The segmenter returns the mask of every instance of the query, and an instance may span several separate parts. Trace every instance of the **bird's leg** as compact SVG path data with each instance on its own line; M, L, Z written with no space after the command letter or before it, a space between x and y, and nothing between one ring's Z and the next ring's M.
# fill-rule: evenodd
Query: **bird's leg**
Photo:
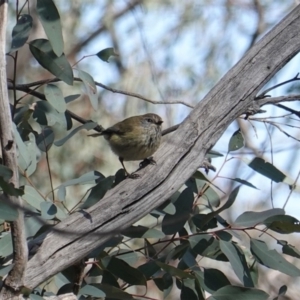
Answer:
M150 164L152 165L156 165L156 161L154 160L152 156L147 158L146 158L139 164L139 168L144 168L148 165Z
M130 178L135 179L140 177L140 175L132 173L129 173L126 169L124 163L124 159L121 157L119 157L119 160L123 167L127 177Z

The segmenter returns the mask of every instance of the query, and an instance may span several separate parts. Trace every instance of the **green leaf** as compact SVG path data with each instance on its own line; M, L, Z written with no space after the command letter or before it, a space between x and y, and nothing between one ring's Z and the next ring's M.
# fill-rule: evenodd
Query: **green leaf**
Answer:
M17 196L15 197L22 196L24 193L23 189L15 188L15 187L13 183L9 183L6 181L1 177L0 178L0 185L2 192L12 196Z
M11 233L4 233L1 235L0 242L0 257L7 257L7 256L12 254L13 252L12 240Z
M253 211L248 211L243 213L239 216L237 218L234 222L234 226L243 227L252 227L258 224L264 223L264 221L273 216L280 215L284 214L286 212L284 210L279 208L274 208L276 209L272 209L264 211L257 212Z
M26 147L29 154L30 159L30 163L26 171L27 176L29 176L33 174L36 170L37 164L37 157L38 155L37 151L35 135L31 132L30 132L28 136L29 140L25 142Z
M90 284L90 285L95 287L104 292L106 296L106 299L111 299L130 300L134 300L134 298L129 294L120 289L110 285L106 284Z
M114 180L114 176L109 176L109 177L102 179L99 180L96 186L93 187L89 195L85 201L80 207L81 209L85 209L90 207L95 204L104 197L104 196L108 190L112 188Z
M201 230L207 224L215 217L221 213L223 211L229 208L234 202L236 198L240 188L240 186L234 189L229 196L228 199L224 205L220 208L215 211L212 212L207 214L203 219L198 226L200 229Z
M54 141L54 134L53 130L49 127L45 127L41 130L43 131L37 136L36 144L37 143L38 148L43 152L48 152L51 147Z
M57 212L57 208L54 203L47 201L43 201L45 202L40 203L40 207L42 219L43 218L47 220L50 220L54 218Z
M13 173L13 171L9 168L8 167L1 164L0 165L0 176L4 178L3 179L7 181L12 177Z
M156 278L153 279L154 282L159 289L164 292L164 300L169 295L172 289L173 285L173 280L171 275L167 273L165 273L162 277Z
M195 271L195 270L199 270L198 263L196 260L197 254L194 252L190 250L188 241L187 243L186 241L185 243L187 250L182 253L184 253L177 267L180 269L184 270L189 269ZM180 245L180 246L184 246L184 243ZM180 257L181 256L177 257L180 258Z
M45 202L45 200L33 187L26 185L25 186L24 191L24 195L22 196L23 200L24 200L33 207L39 210L40 210L41 203Z
M300 258L300 251L296 248L293 246L289 244L285 244L287 245L283 245L282 249L282 253L298 258Z
M78 132L83 129L89 130L95 128L97 125L97 123L93 122L88 122L84 124L80 126L79 126L71 131L67 136L53 143L57 146L61 146L67 141L74 135Z
M22 47L26 42L30 34L30 32L32 28L33 20L31 16L27 14L25 14L20 16L18 20L16 25L14 27L12 33L12 39L11 48L9 52L12 53L16 51Z
M98 101L97 88L94 81L93 77L89 74L81 70L78 70L77 69L79 78L82 80L86 89L87 94L90 100L92 106L94 110L98 110Z
M265 242L259 240L253 239L251 239L251 251L254 256L258 262L267 267L281 272L293 277L300 276L300 271L297 267L290 263L275 250L269 250Z
M146 263L141 265L137 268L139 271L143 273L147 280L149 280L154 274L160 270L160 267L155 263L156 262L151 260Z
M174 204L176 208L176 213L173 215L165 215L165 216L162 222L162 230L164 234L168 235L173 234L179 231L190 217L194 200L194 197L193 192L191 188L186 188L180 195Z
M52 84L47 84L44 89L45 96L47 100L58 112L63 113L66 111L66 103L62 92L56 85Z
M156 211L161 212L165 213L163 214L167 214L174 215L176 212L176 208L173 203L169 200L166 200L163 204L156 208Z
M187 280L183 280L183 282L180 295L180 299L183 300L189 299L190 300L199 300L199 299L196 292L195 291L194 286L192 287L191 285L187 284ZM192 281L194 282L194 280L189 280Z
M143 255L135 252L128 252L128 250L123 249L119 249L110 253L110 256L114 256L126 262L127 264L132 265L136 265L136 263L141 256L144 257Z
M58 189L63 186L64 187L80 184L95 183L105 178L104 175L97 171L91 171L89 172L84 174L78 178L73 179L65 182L56 188L57 189Z
M227 257L221 252L219 241L214 237L208 234L205 234L197 236L192 236L188 239L191 245L192 250L196 252L198 254L212 259L224 261L228 261Z
M1 266L0 269L0 277L3 277L1 278L2 280L4 276L8 274L14 265L12 264L5 266Z
M204 214L197 214L192 217L192 221L196 226L199 230L200 227L204 232L205 231L209 230L207 229L212 229L217 227L217 222L216 218L211 219L210 221L203 226L203 221L206 217L206 215ZM201 228L200 225L201 226L203 227Z
M211 268L209 269L204 268L204 272L200 271L195 271L195 274L197 279L202 287L208 292L212 294L212 293L225 286L230 285L230 282L226 276L220 270Z
M254 186L254 185L247 181L239 178L225 178L233 181L234 181L247 186L255 189L259 189L258 188Z
M192 178L185 183L188 185L193 185L193 191L198 194L201 191L204 191L204 195L202 192L200 193L203 194L201 198L202 198L209 202L210 205L214 207L218 207L220 204L220 197L214 189L215 188L217 188L213 183L208 180L203 173L197 171L193 174L193 178ZM195 178L196 179L194 182L191 180Z
M16 207L8 201L10 200L4 198L6 197L2 196L0 198L0 219L7 221L14 221L16 220L18 216L18 212Z
M82 95L78 94L73 94L75 95L70 95L65 97L65 102L66 104L71 102L77 99Z
M278 216L273 216L269 218L264 221L264 224L270 229L281 234L288 234L296 232L300 232L300 227L299 220L291 216L287 215L276 215Z
M95 297L105 297L106 295L103 291L99 289L94 286L90 285L84 285L79 291L79 295L87 295Z
M276 297L272 300L279 300L282 298L279 296L284 296L286 294L287 290L287 286L286 285L282 285L284 286L281 286L278 292L278 297Z
M187 251L189 247L189 243L187 243L186 241L172 248L168 253L164 261L167 263L172 260L174 260L181 259Z
M40 230L43 225L42 221L38 218L36 217L27 217L29 218L25 218L25 224L26 236L27 238L31 238L35 236L38 231Z
M44 298L43 297L36 294L31 294L29 295L30 299L31 300L44 300Z
M96 54L100 59L106 62L110 62L108 61L110 57L111 56L118 56L117 52L116 54L114 48L106 48L102 50Z
M141 285L146 286L146 279L142 273L137 269L132 267L122 260L112 257L108 256L101 260L105 268L113 274L124 281L132 285Z
M228 147L228 152L235 151L243 147L244 147L244 138L239 128L237 131L233 133L232 137L230 139Z
M232 266L235 273L245 287L254 287L254 284L252 280L245 256L241 249L234 243L230 241L228 241L220 240L220 247L222 251L226 256L229 260Z
M141 225L135 226L132 225L132 226L123 231L122 230L122 234L128 237L135 238L164 238L165 236L161 231L153 228L149 228Z
M51 0L37 0L37 13L41 21L43 27L48 38L50 42L54 52L57 56L61 56L63 54L64 42L63 43L62 28L59 13L53 1Z
M285 174L278 169L273 165L271 163L267 162L261 158L257 157L256 157L247 165L251 168L258 173L274 181L275 182L283 182L286 176Z
M21 138L19 133L17 129L15 124L13 122L13 128L16 142L18 151L18 163L19 167L24 171L27 170L27 169L31 163L31 157L27 148L25 144Z
M46 101L38 101L37 103L36 101L35 109L33 113L33 119L35 119L40 125L47 126L45 125L51 126L51 127L57 123L61 125L64 128L68 127L67 126L67 122L66 118L65 113L60 113L50 104Z
M206 157L211 158L219 157L223 157L224 155L221 153L211 149L211 151L210 149L206 155Z
M238 300L268 300L269 296L268 294L263 291L258 289L248 288L236 286L225 286L220 289L212 294L208 299L209 300L233 300L231 299Z
M177 268L170 265L168 265L159 261L155 261L156 264L163 270L172 276L177 277L182 279L185 278L193 278L193 276L188 273L181 270Z
M29 42L29 47L32 54L42 67L46 69L51 73L69 85L73 85L73 72L71 67L64 54L57 56L53 51L51 45L48 40L44 39L37 39Z

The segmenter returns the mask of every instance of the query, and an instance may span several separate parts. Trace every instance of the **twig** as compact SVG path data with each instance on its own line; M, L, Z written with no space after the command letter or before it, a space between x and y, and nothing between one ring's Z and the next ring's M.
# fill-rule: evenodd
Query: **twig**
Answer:
M282 82L267 89L261 93L255 98L257 99L261 99L265 97L267 97L266 93L267 94L270 91L275 89L286 84L290 83L294 81L299 81L300 79L298 76L299 74L298 72L295 77L289 80Z
M145 97L137 93L130 92L118 89L113 88L105 85L99 82L95 81L95 85L112 92L129 96L140 99L153 104L181 104L191 108L193 108L193 106L192 105L180 100L173 100L163 101L153 100ZM19 90L19 88L29 88L42 85L46 83L50 83L57 82L61 81L61 80L57 78L53 78L53 79L42 80L30 83L31 84L20 84L16 86L16 89ZM74 81L81 82L82 82L82 79L78 78L79 77L74 77Z
M295 101L300 99L300 95L298 94L293 95L293 94L291 95L275 97L260 98L256 98L255 100L255 103L259 105L261 107L268 104L276 104L282 102L290 102Z

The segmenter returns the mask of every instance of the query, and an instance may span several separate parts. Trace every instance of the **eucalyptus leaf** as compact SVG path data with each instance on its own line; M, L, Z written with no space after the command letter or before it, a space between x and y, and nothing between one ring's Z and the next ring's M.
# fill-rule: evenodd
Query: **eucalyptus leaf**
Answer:
M25 184L24 191L24 195L22 196L23 200L24 200L33 207L39 210L40 210L40 206L45 200L36 189L35 190L32 186L26 185Z
M49 201L45 201L41 203L40 202L40 206L41 214L42 218L46 219L46 220L54 218L57 212L57 208L54 203L53 203Z
M63 113L66 111L66 103L62 92L56 85L52 84L47 84L44 90L45 96L47 100L58 112Z
M243 284L246 287L254 287L254 284L251 277L250 271L248 267L246 259L244 254L238 245L232 242L233 241L228 241L220 240L220 247L223 253L226 255L230 262L235 273L239 279Z
M111 56L116 56L119 54L115 53L115 52L114 48L106 48L100 51L96 54L100 59L106 62L110 62L108 61Z
M251 239L251 252L258 262L269 268L280 271L281 272L293 277L300 276L300 269L299 269L293 264L289 262L275 250L269 250L265 242L255 239Z
M7 221L14 221L17 219L18 215L18 211L16 206L9 202L9 199L7 199L3 196L1 196L0 199L0 219Z
M172 215L166 214L162 222L162 229L163 233L167 235L176 233L177 232L181 229L189 218L191 213L194 200L194 197L193 192L191 188L186 188L180 195L177 199L174 205L176 209L176 213Z
M13 173L13 171L9 168L8 167L1 164L0 165L0 176L3 177L4 180L7 181L12 177Z
M106 295L102 290L94 286L90 285L85 285L79 290L79 294L82 295L87 295L95 297L105 297Z
M254 226L258 224L264 223L267 219L273 216L280 215L284 214L286 212L282 209L278 208L273 208L275 209L270 209L265 211L261 211L257 212L253 211L247 211L243 213L239 216L237 218L234 222L234 226L243 227L249 227Z
M228 152L235 151L241 149L243 146L244 148L244 138L239 128L237 131L235 131L230 139L228 147Z
M98 109L98 101L97 88L94 81L93 77L89 74L81 70L76 70L78 71L78 75L79 77L82 81L83 82L86 89L87 94L89 98L93 108L96 110Z
M27 14L22 14L19 18L16 25L14 27L12 33L12 37L11 48L9 52L12 53L20 49L26 42L30 34L33 24L33 20L31 16Z
M55 54L49 41L45 39L37 39L29 42L29 47L32 54L41 66L48 70L51 73L69 85L73 85L73 72L71 67L64 54L58 56Z
M110 257L108 256L103 259L102 258L102 263L106 269L119 278L128 283L132 285L141 285L146 286L146 279L142 273L137 269L132 267L122 260L119 259L115 257Z
M57 56L61 56L63 54L64 42L63 43L62 28L59 13L56 7L54 2L51 0L37 0L37 4L36 9L37 9L37 13L41 21L43 27L48 38L50 42L54 52Z
M84 124L80 126L79 126L71 131L67 136L53 143L57 146L61 146L66 142L74 135L78 132L83 129L89 130L95 128L97 125L97 123L93 122L88 122Z
M7 257L7 256L12 254L13 252L12 237L10 232L8 233L2 233L1 237L0 238L0 257Z
M51 127L44 127L41 132L37 137L37 138L36 142L38 147L41 151L46 152L50 149L54 141L54 133Z
M258 289L241 287L239 286L233 286L229 285L229 286L222 287L222 288L212 294L207 300L233 300L231 299L238 300L267 300L269 299L269 295L263 291Z
M274 181L275 182L284 182L286 175L278 169L272 164L259 157L256 157L247 165L251 168L258 173Z

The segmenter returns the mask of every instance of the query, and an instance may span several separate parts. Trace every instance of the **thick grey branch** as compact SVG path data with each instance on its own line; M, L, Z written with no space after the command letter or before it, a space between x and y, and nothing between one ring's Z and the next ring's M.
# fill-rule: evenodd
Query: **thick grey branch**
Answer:
M111 235L96 237L90 234L100 232L126 228L161 204L177 190L196 170L202 163L206 153L217 141L232 121L250 108L253 104L255 97L264 84L300 50L300 6L298 6L283 20L245 54L241 61L230 70L195 108L179 127L174 135L164 142L155 156L157 166L149 166L140 172L141 177L135 180L127 179L111 190L95 205L87 210L86 215L75 213L61 223L56 226L60 229L79 229L87 233L76 236L61 236L55 232L50 232L44 236L44 240L38 251L30 260L25 275L25 285L32 288L53 275L74 263L108 240Z

